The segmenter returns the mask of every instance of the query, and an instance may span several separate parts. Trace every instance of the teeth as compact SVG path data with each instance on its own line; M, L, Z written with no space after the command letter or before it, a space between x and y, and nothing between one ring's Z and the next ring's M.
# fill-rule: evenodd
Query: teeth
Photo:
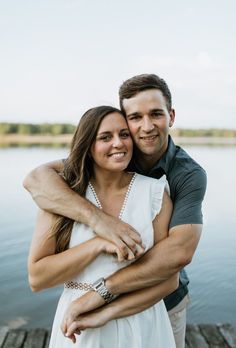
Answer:
M156 136L155 134L154 136L146 137L141 137L142 139L147 140L153 140Z
M116 153L109 155L115 157L116 158L120 158L126 155L125 154L124 152L120 153Z

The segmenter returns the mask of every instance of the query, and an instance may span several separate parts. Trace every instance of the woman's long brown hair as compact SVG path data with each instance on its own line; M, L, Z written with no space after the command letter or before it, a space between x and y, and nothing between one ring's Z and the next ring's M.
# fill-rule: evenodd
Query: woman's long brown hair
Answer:
M95 140L99 127L103 119L110 113L117 112L124 116L119 109L109 106L100 106L88 110L82 117L77 127L73 137L69 155L65 162L63 171L61 174L71 189L81 196L85 196L87 187L90 179L93 174L93 160L90 153L91 146ZM52 227L50 235L56 236L56 253L58 253L68 249L73 225L74 221L69 218L61 216L57 216L55 223Z

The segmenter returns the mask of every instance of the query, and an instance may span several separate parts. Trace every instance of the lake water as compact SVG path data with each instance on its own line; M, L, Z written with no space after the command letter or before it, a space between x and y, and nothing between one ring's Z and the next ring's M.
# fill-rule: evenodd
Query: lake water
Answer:
M191 281L190 286L191 302L188 312L188 323L209 323L228 322L236 324L236 225L235 182L236 160L236 147L189 147L184 148L206 169L208 176L208 188L203 208L204 214L204 229L201 240L192 262L187 268ZM58 299L61 291L60 287L34 294L30 291L27 281L27 255L37 210L28 193L24 191L21 184L24 177L29 170L43 162L66 157L67 149L39 148L9 148L0 150L0 161L1 165L0 178L0 277L1 281L0 294L0 325L9 325L13 327L25 326L30 327L41 327L50 328Z

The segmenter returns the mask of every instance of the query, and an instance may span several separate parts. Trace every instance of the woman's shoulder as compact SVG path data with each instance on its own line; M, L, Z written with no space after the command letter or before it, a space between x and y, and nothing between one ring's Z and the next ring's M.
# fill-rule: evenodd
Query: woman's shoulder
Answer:
M140 205L145 206L146 209L150 211L151 215L152 221L159 212L161 208L164 192L165 190L169 195L169 186L165 175L158 179L146 176L139 174L135 174L135 179L136 183L133 195L137 201L137 194L140 199Z
M152 184L157 185L162 185L167 183L166 175L164 175L160 178L159 179L146 176L141 174L135 173L136 178L141 182L148 184L148 182L151 186Z

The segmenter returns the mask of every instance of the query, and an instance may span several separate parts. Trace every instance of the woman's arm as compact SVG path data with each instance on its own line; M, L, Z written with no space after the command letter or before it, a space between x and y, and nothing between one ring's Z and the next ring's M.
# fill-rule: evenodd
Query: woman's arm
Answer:
M71 248L59 254L55 254L56 241L55 236L50 236L50 229L55 220L55 215L44 211L40 210L37 218L36 225L30 249L28 261L29 282L32 290L37 291L57 285L69 280L76 276L102 252L106 252L112 254L117 254L118 260L122 261L123 259L118 248L114 244L99 237L93 238L85 242Z

